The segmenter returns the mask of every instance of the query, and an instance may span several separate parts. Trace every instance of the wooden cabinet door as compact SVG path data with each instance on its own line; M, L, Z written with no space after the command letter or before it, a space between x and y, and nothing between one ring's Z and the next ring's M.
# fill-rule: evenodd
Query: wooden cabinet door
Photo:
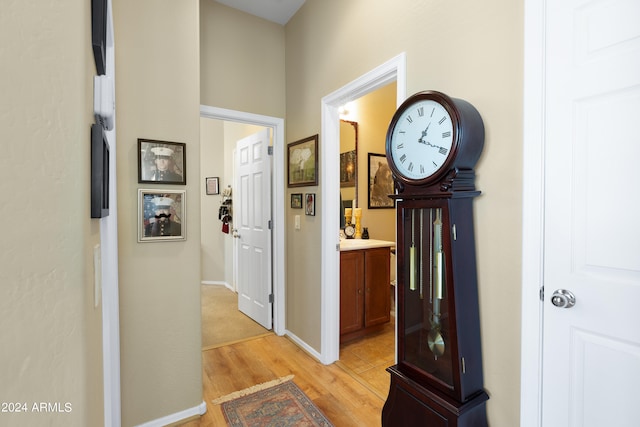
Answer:
M363 328L364 314L364 258L363 251L345 251L340 253L340 334L357 331Z
M388 247L365 250L364 271L365 282L365 303L364 326L366 327L385 323L390 321L390 251Z

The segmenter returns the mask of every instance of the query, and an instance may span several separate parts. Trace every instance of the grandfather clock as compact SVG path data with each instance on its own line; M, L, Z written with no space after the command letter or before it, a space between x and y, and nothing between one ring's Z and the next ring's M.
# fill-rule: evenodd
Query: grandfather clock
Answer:
M392 118L386 137L386 155L394 177L397 214L397 315L398 345L397 364L387 369L391 376L390 392L382 412L382 426L437 426L476 427L486 426L486 403L488 396L483 387L482 361L472 200L481 193L475 189L475 166L484 146L484 126L478 111L468 102L434 91L415 93L401 105Z

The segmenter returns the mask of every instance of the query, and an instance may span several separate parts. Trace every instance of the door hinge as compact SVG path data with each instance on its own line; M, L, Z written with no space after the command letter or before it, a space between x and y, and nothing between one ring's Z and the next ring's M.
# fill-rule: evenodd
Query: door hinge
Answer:
M268 150L267 154L270 156L273 155L273 146L268 146Z
M274 302L274 296L273 294L269 294L269 303L273 304Z
M272 228L272 220L268 220L268 229L271 230Z
M540 286L539 293L540 301L544 302L544 286L542 286L541 288Z

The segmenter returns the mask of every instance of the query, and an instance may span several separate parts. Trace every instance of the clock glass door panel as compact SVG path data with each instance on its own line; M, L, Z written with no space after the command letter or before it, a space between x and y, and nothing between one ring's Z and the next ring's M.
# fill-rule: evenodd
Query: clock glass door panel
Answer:
M432 381L449 390L454 388L454 371L452 349L452 317L449 311L449 297L447 270L447 258L445 248L448 244L448 224L446 224L445 206L418 208L401 208L402 227L405 249L405 258L400 272L404 277L402 293L404 308L400 322L403 331L404 341L401 345L399 363L410 369L428 377Z

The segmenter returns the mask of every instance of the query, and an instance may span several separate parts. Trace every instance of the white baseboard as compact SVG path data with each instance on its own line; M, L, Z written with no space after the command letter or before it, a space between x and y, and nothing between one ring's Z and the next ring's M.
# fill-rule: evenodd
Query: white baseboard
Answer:
M190 417L196 416L200 416L206 413L207 409L206 403L203 401L202 403L194 407L172 414L141 424L136 427L161 427L184 420Z
M294 334L287 330L286 329L285 335L289 337L294 343L300 347L306 352L308 353L317 360L323 364L321 354L311 347L309 345Z
M203 285L222 285L227 287L231 287L230 286L227 282L223 281L204 281L204 280L200 282Z
M224 286L228 289L234 292L236 292L230 284L224 281L201 281L201 285L214 286Z

